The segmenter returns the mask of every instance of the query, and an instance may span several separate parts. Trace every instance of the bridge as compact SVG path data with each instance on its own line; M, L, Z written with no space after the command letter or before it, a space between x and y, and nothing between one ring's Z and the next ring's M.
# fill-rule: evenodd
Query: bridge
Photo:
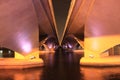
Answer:
M119 23L120 17L120 10L119 12L120 7L119 5L120 1L116 0L117 1L111 0L72 0L67 19L64 31L62 38L61 45L66 45L66 42L71 43L69 44L73 45L77 44L72 42L75 41L79 43L80 45L84 50L84 59L83 57L80 61L80 64L83 65L93 64L98 65L99 63L112 65L114 62L118 63L120 62L118 58L119 57L114 58L114 61L111 56L116 56L120 54L119 43L120 45L120 33L119 29L120 21ZM107 56L107 60L106 58ZM108 58L109 56L109 60Z
M42 63L44 62L40 59L39 58L39 52L40 54L39 47L41 50L41 46L45 47L46 51L47 50L49 50L51 48L56 48L59 44L58 40L58 36L54 14L51 0L14 0L16 1L10 0L1 0L0 3L0 41L0 45L1 49L0 52L2 57L4 52L2 49L7 49L15 51L14 58L15 56L15 59L26 59L29 61L24 64L24 61L22 62L18 60L18 62L17 64L17 60L13 60L7 65L15 64L19 65L19 63L23 65L22 67L27 64L29 63L33 64ZM34 59L35 57L36 62L34 61L32 62L28 60ZM53 41L50 43L51 39ZM15 63L11 63L14 62L15 61ZM44 46L48 46L46 47Z
M119 47L120 41L120 33L119 29L120 21L119 23L120 17L120 7L119 5L120 1L118 0L71 0L71 2L65 25L65 26L61 39L59 39L58 29L57 28L54 11L53 7L52 0L14 0L16 1L8 0L1 0L0 3L0 52L0 56L3 57L4 55L3 56L4 51L1 49L8 49L8 53L15 52L13 57L15 57L15 59L29 60L33 59L34 61L29 63L31 63L31 64L35 63L44 62L39 58L39 54L43 51L53 51L53 52L60 46L67 51L84 50L84 57L80 60L80 64L83 65L87 65L95 63L95 65L100 63L104 64L113 65L114 62L120 62L117 58L120 53L120 45ZM114 60L110 60L114 57L111 56L118 56ZM118 65L120 64L115 64Z

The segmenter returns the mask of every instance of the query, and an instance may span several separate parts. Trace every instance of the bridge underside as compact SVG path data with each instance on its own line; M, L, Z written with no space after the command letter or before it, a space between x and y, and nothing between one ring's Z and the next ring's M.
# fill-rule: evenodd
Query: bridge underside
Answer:
M120 30L119 32L120 26L119 28L120 22L120 7L119 5L120 1L118 0L71 0L71 3L65 27L62 38L62 42L58 40L58 31L57 31L52 2L52 0L14 0L16 1L8 0L1 0L0 3L0 54L0 58L2 55L2 57L6 56L2 50L3 49L7 49L10 54L16 59L22 59L20 60L26 59L33 60L33 62L29 62L31 63L35 63L43 62L39 57L40 50L41 51L55 51L58 47L59 45L63 47L66 51L83 50L84 50L84 57L80 60L80 64L83 65L96 65L105 66L109 65L113 66L116 65L120 65L120 60L118 59L120 54ZM12 52L15 51L15 53Z
M67 37L71 38L77 41L84 50L84 59L83 57L80 61L81 65L90 64L88 63L92 64L96 63L97 64L101 63L105 64L109 63L113 64L115 61L118 65L119 64L120 60L118 56L117 55L120 55L120 51L119 47L120 41L120 30L119 32L120 26L119 28L120 22L120 7L119 5L120 1L118 0L114 1L116 0L72 0L68 16L66 23L65 28L63 35L63 42L60 44L65 45L64 41L65 43L66 41L70 42L67 39ZM111 60L113 55L113 57L115 60ZM68 35L72 35L72 37L71 37ZM118 57L114 58L116 56ZM109 56L109 60L108 58Z
M10 0L1 0L0 3L0 42L0 57L9 57L10 56L14 58L12 59L14 60L8 60L9 62L7 63L7 61L6 59L6 62L8 65L12 66L13 68L16 67L12 65L21 65L21 68L26 68L25 65L29 64L33 66L29 66L27 67L31 67L40 66L39 64L43 64L43 62L39 57L40 50L39 50L41 45L44 45L48 47L49 43L50 43L49 40L53 40L55 41L51 42L52 46L50 48L54 49L53 50L59 45L55 19L54 16L52 4L52 0L14 0L16 1ZM20 62L18 59L22 60ZM28 59L28 62L24 62L27 61ZM17 59L17 60L15 60L13 59ZM12 63L10 64L8 64L8 63ZM7 56L6 55L10 54ZM34 66L32 65L36 65ZM10 68L9 66L8 68Z

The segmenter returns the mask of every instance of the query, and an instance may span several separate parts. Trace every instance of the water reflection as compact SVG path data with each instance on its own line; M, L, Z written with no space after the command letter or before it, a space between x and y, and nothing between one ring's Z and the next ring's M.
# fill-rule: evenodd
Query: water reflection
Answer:
M64 52L61 50L54 53L46 53L39 56L44 60L45 64L45 67L37 68L28 69L18 70L0 70L0 80L120 80L120 67L111 67L107 68L109 67L102 68L90 67L81 67L79 64L79 62L80 58L84 55L73 53Z
M84 79L82 80L120 80L120 67L111 67L99 68L85 67L80 67L80 73L83 74Z
M79 60L81 56L80 54L80 56L76 54L72 53L67 53L60 51L59 51L55 53L54 54L50 53L46 55L43 57L45 60L44 60L46 64L44 65L46 65L44 69L43 70L43 74L41 79L44 80L80 80L82 77L79 71L79 66L80 68L79 64ZM49 57L45 58L44 57L47 56L49 55Z
M32 69L18 70L0 70L0 80L41 80L41 74L42 76L41 72L42 74L42 69L38 68L36 69Z

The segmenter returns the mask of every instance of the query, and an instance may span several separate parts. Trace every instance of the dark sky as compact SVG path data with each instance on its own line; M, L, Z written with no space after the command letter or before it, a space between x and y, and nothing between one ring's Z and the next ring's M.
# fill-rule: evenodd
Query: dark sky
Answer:
M71 0L51 0L53 1L53 5L54 11L56 22L58 29L59 37L61 37L63 32L66 20L68 13L70 5Z

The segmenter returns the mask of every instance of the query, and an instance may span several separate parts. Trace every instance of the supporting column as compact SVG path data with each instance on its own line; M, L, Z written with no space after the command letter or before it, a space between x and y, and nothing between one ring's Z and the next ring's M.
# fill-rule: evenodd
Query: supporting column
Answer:
M81 60L80 58L80 65L87 66L120 66L120 59L117 58L120 58L120 56L115 55L114 57L114 49L113 47L119 44L120 44L120 40L119 37L118 39L119 35L117 36L105 36L101 37L85 38L84 46L85 44L84 51L84 56ZM102 56L102 54L107 50L109 50L109 55L107 56Z

